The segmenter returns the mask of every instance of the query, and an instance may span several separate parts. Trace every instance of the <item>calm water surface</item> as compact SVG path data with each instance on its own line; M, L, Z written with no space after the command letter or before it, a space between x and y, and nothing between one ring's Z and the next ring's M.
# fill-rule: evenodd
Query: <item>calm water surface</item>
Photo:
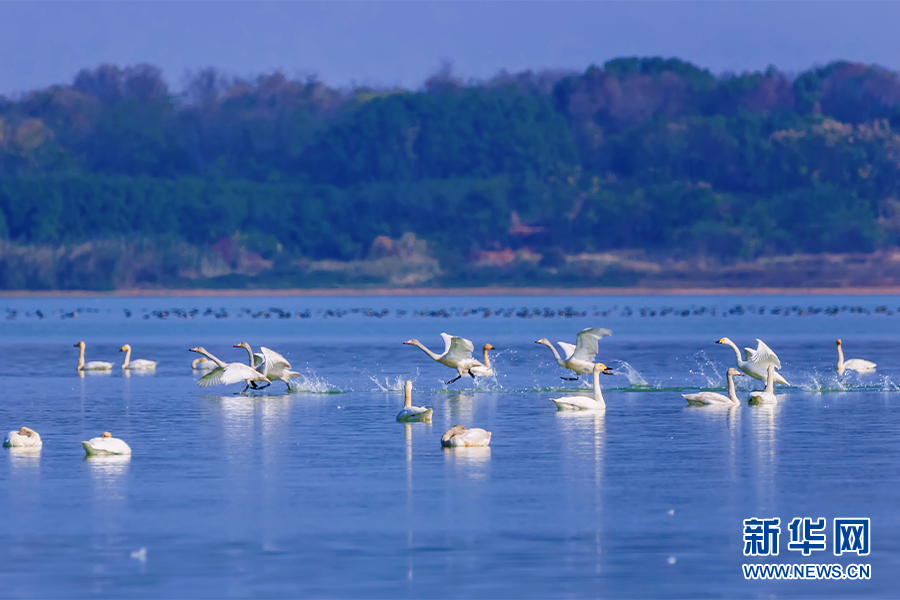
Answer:
M286 597L896 597L900 563L900 297L576 297L10 299L0 301L0 386L0 428L33 427L45 441L39 455L0 454L0 595L7 597ZM713 343L724 335L743 348L760 336L779 354L792 387L782 389L775 407L687 408L680 392L724 388L724 370L735 362L731 349ZM300 391L286 395L282 383L248 397L234 394L241 386L199 389L187 348L201 344L225 360L244 361L247 353L230 346L244 340L281 351L303 375ZM599 358L618 373L602 377L608 408L604 415L558 413L549 398L587 383L561 381L566 374L536 338L574 342L575 333L587 326L611 327L615 335L601 341ZM787 550L787 523L793 518L869 517L872 521L872 555L833 557L831 547L808 558ZM444 384L455 373L401 342L413 336L440 352L442 330L496 346L495 379ZM745 581L740 569L743 562L872 564L869 581ZM742 519L777 516L782 522L781 554L775 560L744 559ZM161 361L155 374L76 373L77 340L87 341L87 360L121 361L120 345L131 343L134 357ZM80 442L105 431L128 441L134 454L127 460L86 460ZM456 422L493 431L490 448L444 451L438 440ZM403 379L414 380L414 404L434 408L434 424L397 424ZM840 336L848 355L878 362L876 374L836 376L834 340ZM742 397L759 382L742 378ZM194 318L181 318L173 309L198 310Z

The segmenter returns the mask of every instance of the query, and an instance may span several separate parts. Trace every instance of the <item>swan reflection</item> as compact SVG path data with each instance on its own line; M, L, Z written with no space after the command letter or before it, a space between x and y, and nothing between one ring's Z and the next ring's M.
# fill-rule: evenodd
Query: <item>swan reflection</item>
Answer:
M443 452L446 463L454 466L461 472L473 479L486 479L489 475L491 452L491 446L484 446L480 447L465 447L443 448Z
M758 510L773 508L772 504L775 493L775 481L777 473L777 440L778 418L781 408L780 404L773 405L762 405L751 408L750 425L754 436L754 455L756 466L756 489Z
M14 469L32 469L40 466L41 447L14 447L5 449L9 452L10 465Z

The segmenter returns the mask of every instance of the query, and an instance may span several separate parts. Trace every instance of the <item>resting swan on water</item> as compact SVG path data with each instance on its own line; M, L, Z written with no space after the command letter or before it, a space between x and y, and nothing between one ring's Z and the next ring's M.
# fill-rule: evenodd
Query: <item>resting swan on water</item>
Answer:
M123 441L117 438L113 438L109 432L104 432L101 437L97 437L82 443L87 455L92 456L117 455L131 455L131 448Z
M132 348L128 343L119 350L126 352L126 356L121 368L124 369L131 369L150 370L155 369L158 363L157 362L144 359L137 359L133 361L131 359L131 352Z
M779 403L774 393L775 367L774 365L768 365L767 376L765 391L755 391L750 394L749 402L748 403L752 405L770 405Z
M241 393L245 393L252 382L263 382L269 385L269 380L261 373L244 363L225 363L212 355L202 347L188 349L202 355L215 362L218 366L198 380L198 386L203 387L218 385L227 385L242 382L246 384Z
M736 394L733 377L738 376L744 376L744 374L734 367L727 369L726 374L728 392L728 396L713 392L701 392L690 394L683 394L689 405L713 405L730 406L739 405L740 401Z
M445 333L440 333L446 345L443 354L439 355L431 351L415 338L402 343L406 345L412 345L418 347L434 360L449 367L456 369L458 373L457 377L445 382L449 385L467 374L474 378L476 374L472 372L472 368L487 368L471 356L475 348L470 340Z
M744 348L744 358L742 358L738 347L728 337L719 339L716 343L730 346L735 351L737 367L747 375L754 378L762 381L766 381L767 365L773 365L780 369L782 364L776 354L761 340L757 339L757 346L756 350L749 348ZM775 373L775 382L790 385L780 374Z
M594 365L594 359L599 350L598 341L603 337L612 336L611 330L602 328L586 328L577 334L575 345L563 342L557 342L566 354L566 359L561 358L556 349L547 338L542 338L534 343L547 346L552 352L559 365L580 374L587 374L592 372ZM578 377L571 378L561 377L565 380L575 381L579 379Z
M191 364L192 370L209 370L213 369L217 366L216 363L206 358L201 357L193 360Z
M42 445L42 441L38 433L27 427L22 427L17 431L12 431L7 434L3 444L4 447L11 447L40 448Z
M836 368L838 374L842 374L846 370L853 370L859 372L866 372L875 370L877 364L863 359L852 359L844 360L844 357L842 349L842 342L839 338L836 343L838 354L838 362Z
M411 406L411 400L412 382L406 380L404 388L404 408L397 414L396 421L407 422L418 421L431 423L433 410L429 408Z
M605 410L606 406L601 390L599 380L600 373L613 374L604 364L598 363L593 366L593 398L589 398L584 396L572 396L550 400L556 404L558 410Z
M455 425L443 434L441 441L442 447L471 447L488 446L491 438L491 433L483 429L476 428L472 429L467 429L461 425Z
M78 371L89 370L111 370L113 366L111 362L97 361L85 362L85 341L81 341L73 346L80 348L79 359L77 367Z

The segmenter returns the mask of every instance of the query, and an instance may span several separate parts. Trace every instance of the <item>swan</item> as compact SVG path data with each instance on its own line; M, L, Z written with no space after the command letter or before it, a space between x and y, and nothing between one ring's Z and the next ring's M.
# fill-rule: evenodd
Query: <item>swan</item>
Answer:
M433 409L422 407L415 407L411 405L412 381L406 381L404 391L404 408L397 414L396 421L408 422L412 421L431 422Z
M737 369L732 367L727 370L726 373L728 392L727 396L717 393L708 391L682 395L690 405L715 405L726 406L739 405L740 401L737 397L733 377L745 375Z
M875 370L877 364L863 359L853 359L845 360L842 349L842 343L839 338L836 343L838 354L838 362L836 368L838 374L842 374L846 370L852 370L860 372L866 372Z
M192 370L210 370L216 367L216 363L206 358L201 357L193 360L191 364Z
M130 360L132 347L128 344L126 344L119 350L126 352L126 356L121 368L124 369L131 369L150 370L155 369L158 363L157 362L143 359Z
M225 363L212 355L202 347L190 348L190 351L198 353L214 361L218 366L200 378L197 383L201 388L216 385L227 385L242 382L246 384L241 393L245 393L253 382L265 382L268 386L269 380L261 373L243 363Z
M77 367L78 371L87 370L112 370L113 364L109 362L97 361L93 361L85 363L84 357L85 353L85 341L81 341L73 346L80 348L79 359Z
M483 429L467 429L461 425L455 425L444 433L441 439L441 443L442 447L473 447L488 446L491 438L491 433Z
M561 358L556 349L546 337L534 342L550 348L558 364L579 374L587 374L592 372L594 365L594 359L598 351L598 342L600 338L613 335L611 330L602 328L586 328L577 334L575 345L562 342L557 342L566 354L566 359ZM565 380L576 381L578 377L573 378L561 377Z
M766 387L764 391L755 391L750 394L749 402L748 403L753 405L774 404L778 403L777 399L774 393L775 369L775 365L770 364L767 368L767 372Z
M446 382L448 384L455 382L465 374L475 377L471 370L475 366L485 368L481 363L472 357L474 346L470 340L445 333L440 333L446 345L443 354L439 355L429 350L416 339L407 340L402 344L416 346L423 350L426 354L434 360L457 370L458 376Z
M123 441L117 438L113 438L109 432L104 432L101 437L97 437L82 443L87 455L92 456L117 455L131 455L131 448Z
M589 398L584 396L572 396L555 399L551 399L556 405L558 410L605 410L606 406L601 390L599 380L600 373L613 374L603 363L596 363L592 369L593 375L593 398Z
M468 371L471 377L489 377L495 375L489 358L488 351L495 349L490 343L483 345L483 354L484 364L473 365Z
M775 353L761 340L757 339L757 346L756 350L749 348L744 348L744 358L742 359L739 349L728 337L719 339L716 343L730 346L735 351L737 367L747 375L754 378L762 381L766 381L767 372L766 367L771 364L778 368L781 368L781 362ZM780 374L775 373L775 382L790 385Z
M38 433L27 427L22 427L17 431L12 431L7 434L3 444L4 447L15 447L38 448L42 447L42 441Z
M300 376L300 373L292 371L290 362L280 354L265 347L260 347L261 354L254 354L251 349L250 345L246 342L242 342L233 346L247 349L252 367L264 375L268 381L273 382L279 380L286 382L288 390L291 390L290 380Z

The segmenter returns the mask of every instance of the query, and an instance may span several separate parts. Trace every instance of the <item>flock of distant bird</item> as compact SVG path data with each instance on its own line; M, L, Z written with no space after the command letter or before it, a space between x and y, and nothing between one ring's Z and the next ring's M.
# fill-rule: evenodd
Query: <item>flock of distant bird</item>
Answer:
M283 355L262 346L256 354L246 341L233 346L248 351L248 363L222 361L200 346L189 350L203 356L192 361L192 369L210 371L197 380L200 387L244 383L243 394L249 389L262 389L277 381L283 381L290 392L292 379L300 376ZM734 377L746 375L766 382L765 390L750 392L749 404L777 404L773 384L790 385L777 371L781 366L780 358L759 338L756 349L744 348L743 355L735 343L728 338L722 338L715 343L731 347L735 351L736 368L729 368L726 373L728 395L708 391L682 395L689 404L735 406L741 403L736 394ZM579 395L550 399L559 410L603 411L606 407L600 385L599 374L614 374L604 363L594 362L599 349L598 341L613 334L608 328L586 328L577 334L576 343L557 342L565 357L545 337L534 342L549 347L559 365L579 375L593 374L593 397ZM441 333L445 346L442 354L431 351L415 338L402 343L422 349L433 360L456 370L457 376L446 383L452 383L467 375L473 378L493 376L494 372L488 352L494 349L491 344L483 344L483 363L473 357L474 345L469 339ZM446 447L488 446L492 434L482 429L467 429L460 425L455 425L442 435L441 444ZM130 455L131 449L125 442L105 432L101 436L82 443L87 456L112 455ZM412 382L406 380L404 388L404 407L397 416L397 422L430 422L433 410L429 408L412 406ZM39 434L27 426L6 435L4 447L40 448L42 444ZM849 370L865 373L874 371L877 365L869 360L844 358L842 343L839 338L836 343L838 354L837 370L840 375ZM79 348L78 371L107 371L113 369L113 363L100 361L85 362L85 343L81 341L74 345ZM131 345L125 344L119 351L127 353L120 369L151 370L156 368L158 362L142 359L131 360ZM563 377L564 380L578 380L578 377Z

